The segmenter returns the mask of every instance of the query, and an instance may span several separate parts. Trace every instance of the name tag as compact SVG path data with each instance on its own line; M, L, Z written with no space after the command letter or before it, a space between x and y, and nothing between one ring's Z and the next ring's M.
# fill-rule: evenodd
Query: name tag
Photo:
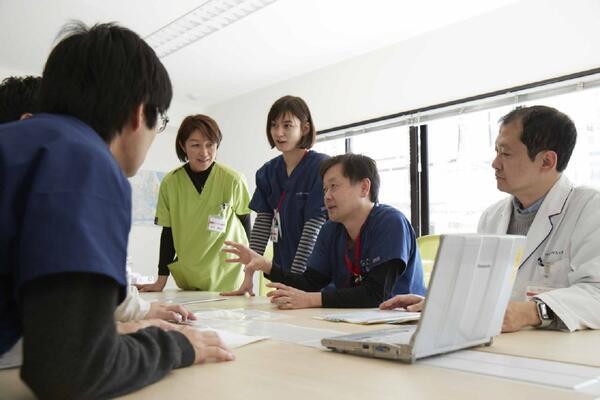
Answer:
M278 210L274 210L274 215L270 232L270 238L273 243L277 243L279 238L282 234L281 229L281 222L279 212Z
M225 217L221 216L213 215L209 215L208 222L208 229L209 231L222 233L225 232L226 228L226 221Z

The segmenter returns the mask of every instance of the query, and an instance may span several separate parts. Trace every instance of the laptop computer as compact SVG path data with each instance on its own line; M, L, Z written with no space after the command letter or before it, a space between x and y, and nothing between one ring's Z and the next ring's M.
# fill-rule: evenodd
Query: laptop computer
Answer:
M423 310L419 324L327 338L321 340L322 345L334 351L363 356L396 360L411 363L418 359L480 345L491 345L493 336L500 334L504 313L511 294L513 270L519 265L525 246L525 236L507 235L449 234L441 237Z

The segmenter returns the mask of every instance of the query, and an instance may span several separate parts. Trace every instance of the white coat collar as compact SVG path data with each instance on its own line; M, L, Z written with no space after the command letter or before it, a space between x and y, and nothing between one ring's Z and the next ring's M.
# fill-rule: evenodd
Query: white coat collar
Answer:
M526 250L526 255L525 262L530 256L543 242L550 234L554 228L555 222L560 216L564 210L565 205L568 198L573 189L573 185L565 175L561 175L559 179L550 190L539 209L533 222L528 232Z

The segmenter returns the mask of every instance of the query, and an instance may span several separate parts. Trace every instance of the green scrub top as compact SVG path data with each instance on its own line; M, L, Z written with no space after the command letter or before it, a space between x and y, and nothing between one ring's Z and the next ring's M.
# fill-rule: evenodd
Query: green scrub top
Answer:
M228 254L222 252L225 240L234 241L248 245L248 240L240 220L236 215L249 214L249 193L244 176L224 165L215 162L201 193L197 191L183 166L176 169L167 174L161 183L156 214L156 223L161 226L171 228L177 259L168 266L177 286L184 290L227 291L237 289L243 280L242 265L238 263L226 263L224 259L231 258ZM224 232L209 230L209 218L223 218Z

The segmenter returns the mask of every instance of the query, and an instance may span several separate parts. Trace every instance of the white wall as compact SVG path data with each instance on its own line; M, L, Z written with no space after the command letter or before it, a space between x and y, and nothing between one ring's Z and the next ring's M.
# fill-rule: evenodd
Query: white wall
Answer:
M266 116L271 103L282 95L290 94L302 96L309 104L318 130L497 90L593 68L600 67L600 0L532 0L517 3L476 18L337 64L207 108L206 112L217 120L225 134L225 141L219 152L219 159L242 172L248 177L252 190L254 171L275 153L269 152L264 130ZM410 16L399 16L400 23Z

